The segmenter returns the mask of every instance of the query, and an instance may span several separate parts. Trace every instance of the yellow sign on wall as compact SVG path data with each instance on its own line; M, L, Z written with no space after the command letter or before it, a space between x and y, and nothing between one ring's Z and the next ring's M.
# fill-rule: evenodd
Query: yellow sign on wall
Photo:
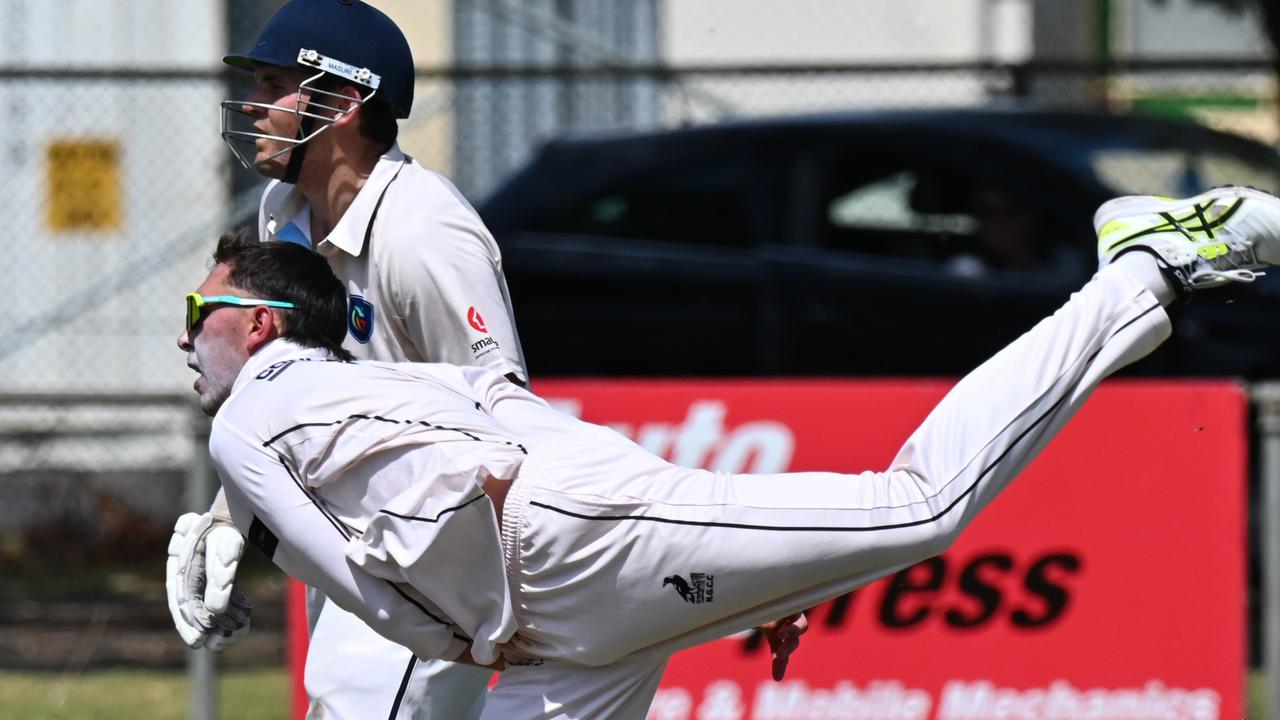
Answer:
M46 156L47 178L47 223L53 231L67 232L82 231L111 231L120 229L122 216L121 167L121 151L118 141L78 139L53 141L48 145Z

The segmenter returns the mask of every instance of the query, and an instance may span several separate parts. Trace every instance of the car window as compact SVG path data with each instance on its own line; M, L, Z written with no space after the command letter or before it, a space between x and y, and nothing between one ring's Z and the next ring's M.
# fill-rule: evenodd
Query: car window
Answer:
M829 250L873 256L887 256L934 264L948 275L964 278L982 278L995 274L1049 276L1074 280L1084 271L1076 238L1067 237L1069 230L1041 207L1036 197L1010 179L926 164L882 161L862 155L859 162L836 168L829 176L819 244Z
M972 234L978 225L973 214L959 207L953 212L941 208L936 212L923 211L912 205L912 192L921 182L919 174L914 171L904 170L882 178L878 178L854 188L832 200L827 209L827 224L837 232L850 229L860 229L941 234Z
M531 230L579 234L695 245L746 247L754 243L749 218L753 210L747 199L749 173L742 167L726 165L694 168L664 168L664 173L641 176L567 206L545 212L530 223Z

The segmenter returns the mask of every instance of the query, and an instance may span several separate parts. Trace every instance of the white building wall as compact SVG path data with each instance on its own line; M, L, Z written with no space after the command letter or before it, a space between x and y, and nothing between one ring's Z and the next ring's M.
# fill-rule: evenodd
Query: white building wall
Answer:
M24 42L0 45L0 60L5 64L27 64L40 67L62 67L207 68L219 62L223 45L223 4L216 0L5 0L0 5L0 36L12 41L23 36Z
M1143 76L1119 77L1109 87L1114 107L1140 106L1143 101L1159 100L1167 106L1182 105L1186 114L1217 129L1233 132L1274 144L1280 141L1280 119L1276 111L1276 77L1266 63L1272 52L1256 3L1242 3L1240 10L1232 10L1215 3L1192 0L1143 1L1139 2L1115 2L1113 44L1115 56L1156 60L1168 58L1252 61L1264 64L1256 71L1234 69L1211 72L1150 73Z
M66 79L39 77L0 81L0 160L4 221L0 242L6 262L3 278L7 322L0 324L0 390L9 391L180 391L190 387L191 376L173 342L182 325L182 295L202 280L205 260L227 217L225 169L229 156L220 140L218 103L224 91L219 80ZM218 70L224 49L222 3L217 0L5 0L0 3L0 66L36 70ZM119 224L63 231L50 224L50 144L97 140L116 147Z
M961 63L984 61L1019 64L1038 55L1061 60L1054 48L1035 48L1033 24L1060 22L1065 18L1086 24L1072 34L1086 39L1075 59L1096 59L1096 4L1083 2L1073 14L1047 0L864 0L853 2L808 0L780 3L767 0L670 0L663 5L663 57L673 65L749 64L753 65ZM681 120L701 120L733 115L806 112L846 108L945 106L980 104L1010 89L994 76L958 72L919 74L780 75L764 79L692 78L674 113ZM1270 55L1270 44L1261 29L1257 8L1246 2L1240 12L1199 0L1112 0L1110 43L1114 57L1139 59L1188 58L1260 60ZM1104 89L1113 107L1122 108L1135 99L1173 92L1188 95L1233 95L1263 99L1265 106L1255 110L1203 108L1196 113L1218 126L1261 137L1275 135L1272 103L1274 80L1269 72L1200 74L1182 72L1115 78ZM1097 83L1085 82L1085 98L1055 98L1067 102L1096 100ZM1064 34L1049 26L1047 38ZM1039 96L1040 101L1054 103L1055 97Z
M1023 58L1029 49L1028 8L1023 0L862 0L855 2L833 2L829 0L793 0L784 4L767 0L702 0L687 3L676 0L663 4L667 59L674 63L749 62L753 64L828 62L888 63L915 62L963 62L992 57L1011 59Z
M661 33L664 59L673 66L745 64L753 65L959 63L983 61L1020 62L1030 53L1030 7L1022 0L861 0L854 2L807 0L779 3L766 0L677 0L664 3ZM970 72L925 74L861 73L811 75L781 74L772 78L736 79L702 77L689 80L684 104L675 111L697 120L722 116L806 112L854 108L968 105L985 101L989 89L983 78Z
M1152 59L1175 57L1179 58L1256 59L1266 57L1270 52L1269 43L1262 30L1257 7L1252 3L1243 3L1241 11L1234 11L1217 4L1196 0L1166 0L1162 2L1142 1L1134 2L1115 2L1116 26L1115 48L1117 53Z

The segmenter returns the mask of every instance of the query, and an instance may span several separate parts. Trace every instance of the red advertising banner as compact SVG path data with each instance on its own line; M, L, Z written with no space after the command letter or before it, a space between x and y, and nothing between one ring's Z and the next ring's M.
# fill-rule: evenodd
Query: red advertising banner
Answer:
M1042 455L976 520L949 552L811 611L811 628L782 683L770 681L768 652L755 636L734 637L682 652L672 659L648 718L652 720L1019 720L1033 718L1200 720L1243 717L1245 675L1247 406L1243 389L1228 382L1108 381ZM746 380L740 381L547 381L536 382L535 390L554 404L585 419L613 426L640 444L678 464L738 472L881 469L952 383L939 381Z

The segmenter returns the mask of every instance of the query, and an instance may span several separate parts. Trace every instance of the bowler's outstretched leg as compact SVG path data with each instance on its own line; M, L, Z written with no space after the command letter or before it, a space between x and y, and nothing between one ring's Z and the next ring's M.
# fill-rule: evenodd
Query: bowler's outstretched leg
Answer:
M566 455L520 478L509 497L504 522L519 524L519 546L508 548L521 628L513 652L591 665L608 664L632 652L671 652L804 609L944 551L964 528L1053 438L1103 378L1154 350L1171 332L1164 306L1179 292L1252 278L1257 269L1280 259L1280 200L1256 191L1225 187L1187 200L1127 199L1104 205L1098 216L1102 269L1060 309L960 381L907 441L887 471L860 474L806 473L761 476L720 474L672 467L625 477L589 471ZM832 408L831 412L859 412L859 408Z
M590 467L570 452L527 469L512 487L503 516L508 569L521 628L508 657L525 655L566 664L651 667L658 657L810 607L946 550L968 523L1049 443L1103 378L1154 350L1171 332L1165 308L1180 294L1235 281L1251 281L1262 267L1280 262L1280 200L1259 191L1224 187L1186 200L1124 198L1104 204L1095 218L1101 270L1059 310L961 380L909 438L887 470L856 475L805 473L758 476L647 466L624 477ZM540 676L535 664L523 666L517 682L498 682L492 707L526 708L528 720L574 720L593 716L581 700L601 668ZM610 700L619 708L643 708L655 685L648 681ZM832 408L831 412L858 412L859 408Z

